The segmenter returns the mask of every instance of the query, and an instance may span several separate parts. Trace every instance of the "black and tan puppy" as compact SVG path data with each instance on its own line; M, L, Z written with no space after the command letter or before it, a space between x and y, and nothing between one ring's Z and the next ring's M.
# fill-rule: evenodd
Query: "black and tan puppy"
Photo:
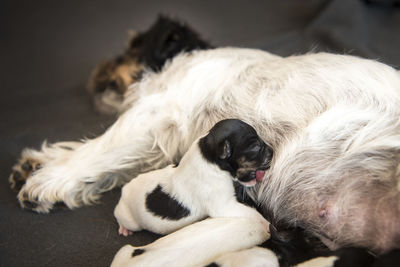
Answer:
M269 167L272 155L272 149L263 142L251 126L239 120L233 119L229 119L218 122L207 135L196 140L177 166L171 166L140 175L122 188L121 198L114 212L120 226L119 232L123 235L127 235L134 231L145 229L162 234L167 234L206 217L250 217L268 226L268 222L254 209L241 204L236 200L233 182L237 181L244 186L253 186L264 177L265 172Z
M347 267L366 267L371 266L375 259L375 257L363 248L348 247L339 249L331 252L319 239L307 233L307 231L300 227L286 227L278 229L271 225L270 226L270 238L260 246L264 247L274 252L279 262L279 266L284 267L297 266L299 267L316 266Z
M166 62L171 59L179 53L211 48L211 46L205 41L192 29L187 25L177 20L164 16L160 15L156 21L147 31L138 33L133 35L125 52L112 59L106 60L102 62L96 67L91 76L88 83L88 89L92 96L95 107L99 112L111 114L118 112L121 108L124 94L129 86L140 79L141 75L144 70L160 71Z

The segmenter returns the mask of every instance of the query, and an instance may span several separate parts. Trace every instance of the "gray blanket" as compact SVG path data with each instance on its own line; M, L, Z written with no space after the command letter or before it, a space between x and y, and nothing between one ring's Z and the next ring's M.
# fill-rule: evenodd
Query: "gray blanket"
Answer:
M0 262L0 266L108 266L117 250L124 244L145 245L158 237L145 231L126 238L118 235L118 226L113 216L113 209L119 199L120 191L116 190L106 193L99 204L80 208L73 211L61 208L50 214L43 215L21 210L16 202L16 194L9 189L8 178L11 168L24 147L38 148L44 139L50 141L75 140L101 134L116 118L98 115L94 112L85 89L85 83L93 67L104 58L113 56L122 51L127 41L129 29L145 30L155 19L159 13L169 14L187 22L215 46L236 46L260 48L284 56L312 51L326 51L358 55L379 60L396 67L400 67L400 10L398 1L325 0L279 1L270 0L244 1L233 0L171 1L141 1L137 0L109 1L102 0L96 1L19 1L7 0L2 2L0 10L1 48L0 147Z

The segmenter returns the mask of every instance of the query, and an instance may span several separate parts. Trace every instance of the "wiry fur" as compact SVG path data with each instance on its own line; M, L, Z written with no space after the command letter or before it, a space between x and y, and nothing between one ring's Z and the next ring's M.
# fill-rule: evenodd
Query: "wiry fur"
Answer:
M273 147L276 156L262 185L253 192L254 197L264 210L264 215L276 222L287 222L292 225L300 225L332 243L332 247L345 245L364 246L377 252L386 251L400 246L399 162L400 132L399 118L400 112L400 75L392 68L380 63L355 57L320 53L282 58L262 51L247 49L223 48L212 50L195 52L178 56L159 73L147 73L141 82L133 85L126 95L123 113L115 124L102 136L85 142L71 153L60 151L57 158L44 162L43 168L34 173L21 190L19 198L23 207L25 200L38 202L35 211L48 212L55 201L63 201L71 208L86 204L97 198L101 192L124 183L138 174L178 161L193 141L219 120L230 117L239 118L253 126L266 143Z

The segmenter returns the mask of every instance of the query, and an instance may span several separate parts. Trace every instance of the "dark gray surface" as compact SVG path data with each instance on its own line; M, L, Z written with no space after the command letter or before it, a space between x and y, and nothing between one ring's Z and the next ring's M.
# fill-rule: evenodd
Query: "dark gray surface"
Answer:
M108 266L118 248L127 243L139 245L152 241L157 236L145 232L126 238L118 236L116 224L112 212L119 197L119 189L106 193L98 205L80 208L73 211L62 209L47 215L41 215L21 210L16 201L16 195L8 187L8 175L21 150L27 146L38 148L44 139L51 141L74 140L84 137L93 137L103 131L114 119L94 113L84 87L91 70L101 59L112 56L122 51L127 40L127 30L132 29L145 30L155 19L159 12L175 16L187 22L213 44L219 46L240 46L262 48L281 55L287 55L315 50L354 54L377 59L394 66L400 66L400 8L392 8L391 1L374 1L369 6L358 0L246 1L160 1L23 1L7 0L0 3L0 73L2 82L0 104L0 213L0 266Z

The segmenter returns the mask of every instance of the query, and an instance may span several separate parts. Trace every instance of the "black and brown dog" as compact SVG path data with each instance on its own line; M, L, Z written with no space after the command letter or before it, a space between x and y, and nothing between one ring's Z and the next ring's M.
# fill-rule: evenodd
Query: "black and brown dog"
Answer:
M149 69L156 72L160 71L166 62L180 53L213 48L210 44L201 38L200 35L186 24L174 19L160 15L154 24L146 31L138 33L133 35L125 52L109 60L105 60L98 65L93 72L88 82L88 89L93 98L94 103L96 110L102 113L110 114L117 113L120 109L123 100L123 96L129 86L140 79L144 70Z

